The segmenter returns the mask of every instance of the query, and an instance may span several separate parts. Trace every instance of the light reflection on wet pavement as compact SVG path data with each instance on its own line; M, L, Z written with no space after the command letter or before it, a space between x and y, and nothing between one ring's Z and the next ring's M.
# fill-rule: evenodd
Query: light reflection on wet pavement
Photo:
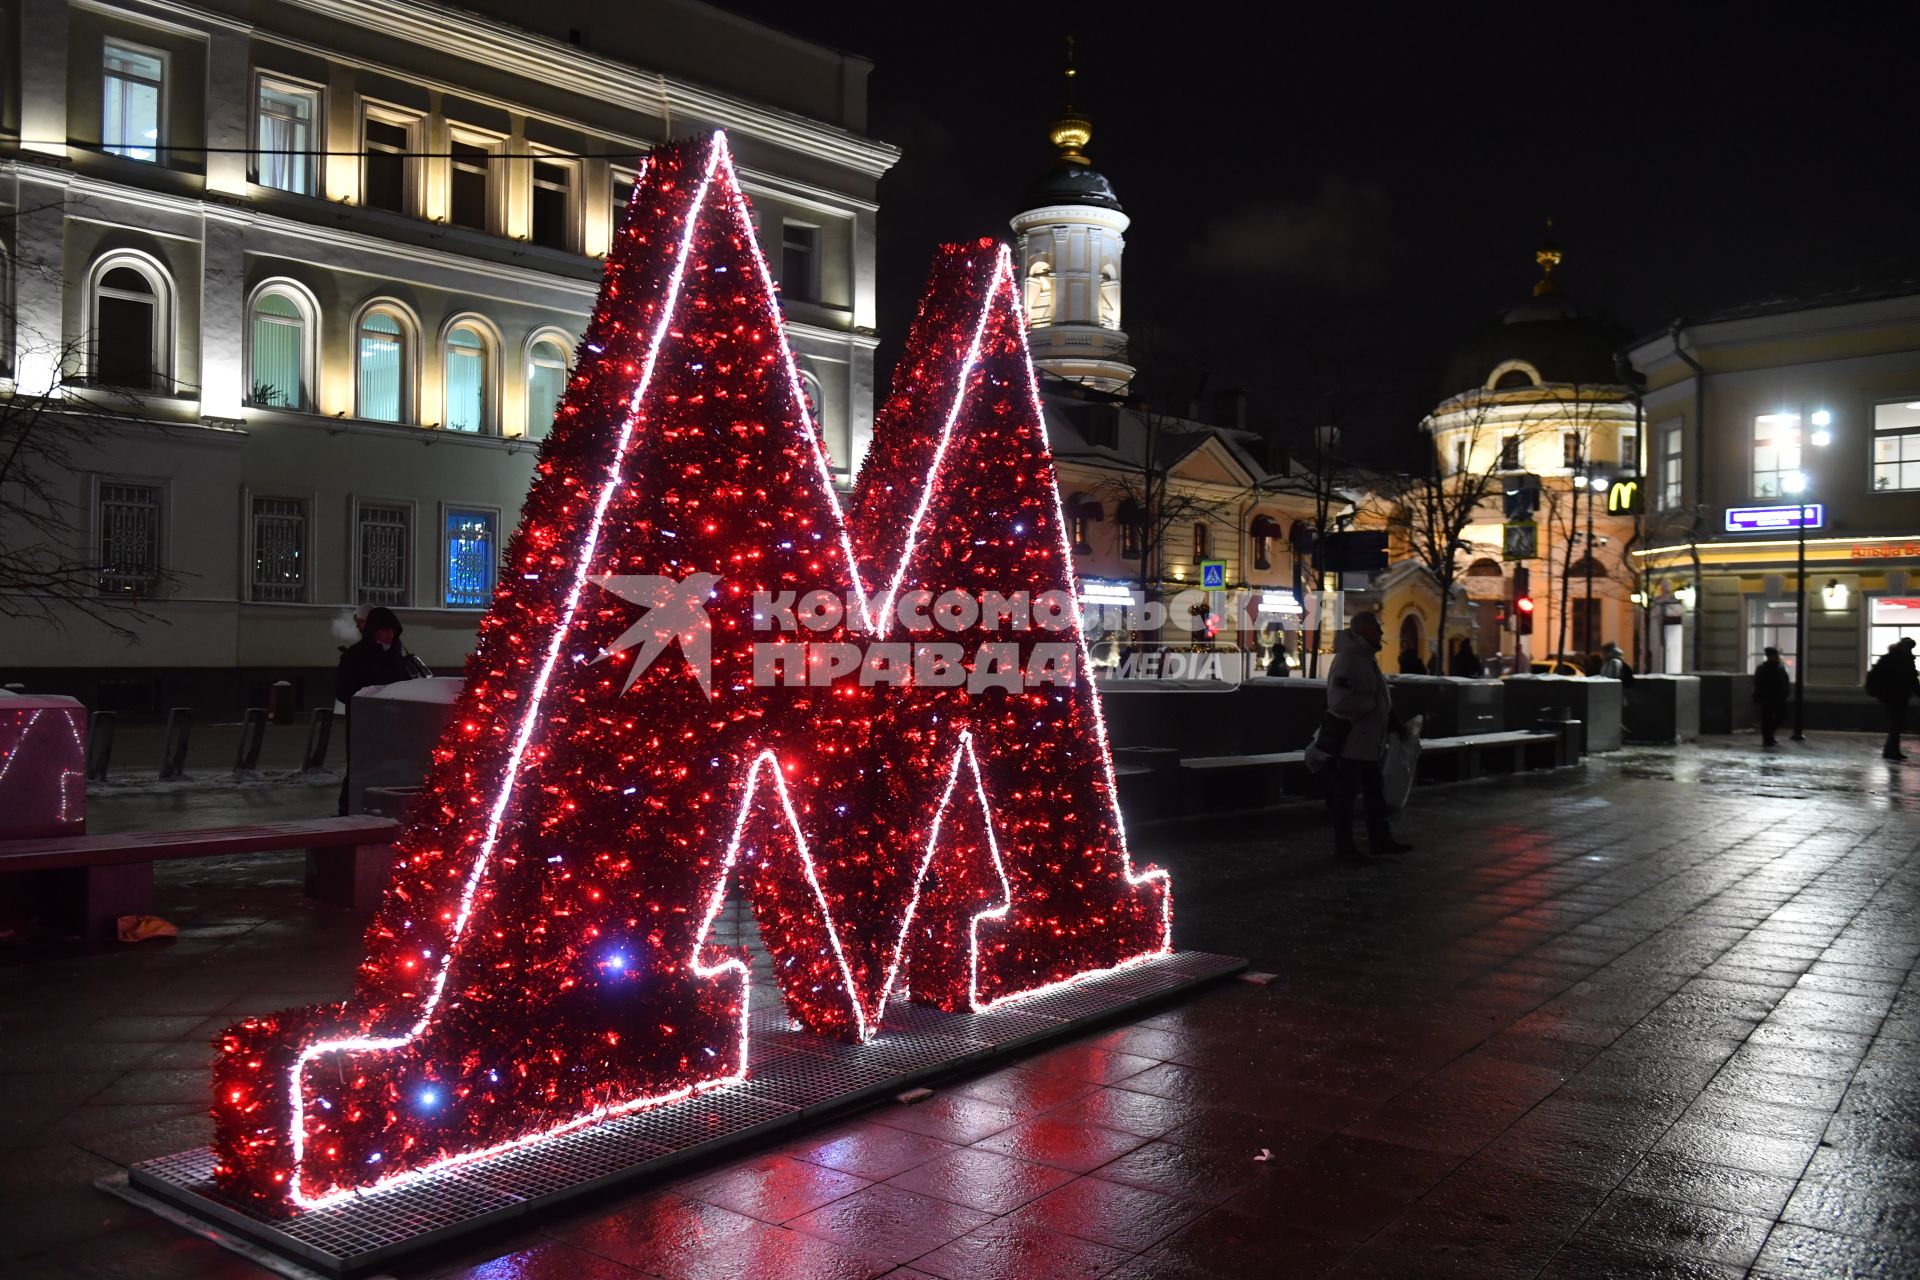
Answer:
M1887 765L1867 735L1824 735L1765 756L1748 739L1669 749L1631 748L1572 771L1417 791L1399 830L1419 847L1406 859L1349 867L1330 860L1325 820L1313 809L1136 831L1137 855L1173 869L1180 945L1249 956L1272 984L1230 983L1131 1024L944 1086L918 1107L888 1106L658 1189L613 1198L396 1269L399 1274L595 1280L614 1276L953 1277L1796 1277L1920 1275L1920 999L1912 968L1920 951L1920 765ZM116 1165L205 1141L205 1037L232 1016L345 993L364 920L301 900L297 856L163 871L160 910L184 927L179 941L100 953L31 947L0 954L0 1192L0 1271L8 1275L224 1276L262 1273L88 1187ZM293 806L331 799L325 791L231 803ZM228 822L191 803L163 821Z

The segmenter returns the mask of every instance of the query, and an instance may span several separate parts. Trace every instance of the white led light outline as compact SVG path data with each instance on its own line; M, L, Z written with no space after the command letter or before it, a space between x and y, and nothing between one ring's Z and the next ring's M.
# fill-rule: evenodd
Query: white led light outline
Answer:
M319 1042L304 1047L292 1067L292 1163L288 1197L303 1208L316 1208L356 1191L344 1189L319 1197L307 1197L302 1184L305 1150L303 1077L307 1063L326 1053L385 1051L404 1047L426 1031L443 995L452 964L497 841L504 813L516 789L524 754L536 726L536 716L577 609L597 550L605 514L622 481L622 466L669 327L675 315L686 266L713 177L727 155L724 134L714 134L701 183L687 209L685 227L665 299L591 518L565 607L550 636L546 654L511 747L502 784L488 818L486 832L462 889L460 904L422 1010L414 1024L399 1037L355 1037ZM474 1156L466 1153L410 1172L422 1174ZM394 1185L401 1174L358 1190ZM645 176L644 162L636 186Z
M65 721L84 760L85 744L78 717L73 710L43 707L34 709L21 726L13 747L0 762L0 783L4 782L16 759L24 753L26 740L43 715L50 710L59 711L59 718ZM84 795L85 770L62 769L58 783L59 797L58 819L63 822L72 820L72 798L69 792L69 779L80 778Z
M669 1104L746 1079L749 1032L747 965L733 957L709 967L701 958L710 926L721 908L763 767L772 767L777 795L797 843L807 880L819 904L862 1042L876 1033L900 965L922 884L936 848L940 824L957 782L963 753L970 766L1004 900L970 920L969 1004L977 1012L1082 983L1171 951L1171 884L1165 868L1134 873L1097 690L1089 698L1125 878L1130 886L1159 883L1163 922L1158 946L1110 966L980 1003L978 996L979 926L982 920L1006 918L1013 897L994 831L991 807L968 729L960 738L871 1023L852 974L777 758L770 748L754 756L725 863L695 941L690 968L704 979L732 971L743 976L738 1072L596 1109L552 1127L350 1188L308 1197L302 1186L305 1147L303 1075L307 1062L326 1053L383 1051L403 1047L426 1030L437 1008L516 784L538 710L582 594L608 507L621 482L621 468L679 296L692 241L717 171L725 171L729 210L741 216L739 185L723 131L715 131L700 186L688 208L686 226L661 313L592 517L565 609L549 640L548 650L510 753L506 773L423 1010L416 1022L399 1038L358 1037L320 1042L303 1048L291 1071L293 1162L288 1197L305 1210L412 1183L441 1171L539 1142L642 1108ZM883 637L969 387L992 308L1004 290L1019 316L1009 247L999 245L994 272L928 475L881 613L871 609L817 425L806 405L764 257L745 217L745 242L758 268L794 404L799 407L866 631ZM1022 318L1022 352L1042 453L1052 464L1038 386ZM1079 596L1057 483L1051 493L1070 600ZM1071 620L1082 673L1092 669L1078 609Z

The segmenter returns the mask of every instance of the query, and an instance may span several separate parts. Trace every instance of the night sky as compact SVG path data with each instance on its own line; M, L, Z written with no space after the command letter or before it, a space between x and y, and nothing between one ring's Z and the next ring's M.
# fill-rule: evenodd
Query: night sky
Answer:
M1124 328L1153 330L1183 376L1250 390L1252 424L1294 438L1319 421L1338 420L1355 438L1410 452L1450 351L1497 310L1525 297L1538 274L1531 257L1549 215L1567 257L1561 273L1569 297L1607 309L1637 334L1920 247L1920 29L1907 6L1802 5L1774 14L1752 6L1173 6L984 5L909 10L893 3L764 4L728 7L872 59L871 132L905 151L880 188L879 253L883 377L903 339L934 243L982 234L1009 237L1008 219L1054 155L1044 133L1061 104L1062 36L1078 20L1080 107L1095 122L1090 154L1132 217L1125 260ZM1127 20L1127 13L1194 14L1193 22ZM1072 13L1112 13L1096 25Z

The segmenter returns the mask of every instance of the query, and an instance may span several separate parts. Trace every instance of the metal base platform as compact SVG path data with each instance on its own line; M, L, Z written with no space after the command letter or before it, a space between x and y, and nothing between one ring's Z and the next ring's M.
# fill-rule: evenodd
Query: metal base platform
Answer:
M211 1182L212 1149L202 1148L134 1165L126 1179L131 1198L225 1246L256 1256L260 1246L304 1269L330 1276L356 1275L408 1253L617 1184L655 1178L679 1166L766 1141L817 1120L1111 1021L1247 966L1240 958L1177 951L1059 991L982 1014L947 1014L900 1000L889 1009L881 1037L866 1045L851 1045L790 1030L772 989L754 991L748 1081L670 1105L643 1111L410 1183L286 1219L270 1219L223 1197Z

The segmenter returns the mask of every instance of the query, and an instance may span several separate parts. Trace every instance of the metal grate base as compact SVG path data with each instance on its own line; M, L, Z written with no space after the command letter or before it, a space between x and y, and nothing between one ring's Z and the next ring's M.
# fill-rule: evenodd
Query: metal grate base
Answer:
M748 1081L667 1106L626 1116L398 1187L285 1219L270 1219L221 1195L211 1180L212 1150L201 1148L132 1166L130 1187L190 1217L207 1238L230 1244L230 1231L327 1276L357 1275L400 1255L612 1185L655 1176L673 1167L758 1142L817 1119L1075 1032L1247 967L1242 959L1184 951L1142 962L1072 988L1024 1000L981 1014L946 1014L902 1000L890 1004L880 1037L868 1045L853 1045L788 1031L783 1018L752 1019Z

